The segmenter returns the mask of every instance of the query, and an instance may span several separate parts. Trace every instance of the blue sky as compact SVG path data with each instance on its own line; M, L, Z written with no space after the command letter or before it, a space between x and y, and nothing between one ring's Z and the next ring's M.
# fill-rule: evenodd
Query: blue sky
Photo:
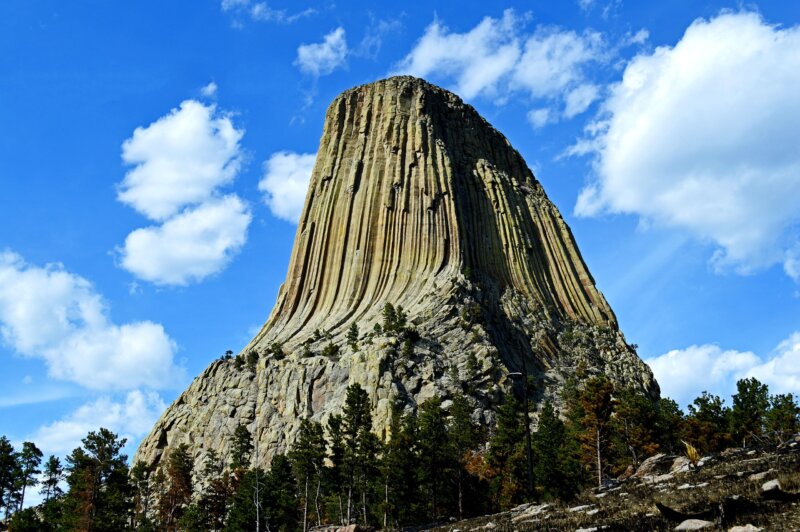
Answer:
M626 337L653 367L665 393L685 404L704 389L728 396L737 378L754 374L779 392L800 393L800 8L795 2L632 2L592 0L544 2L323 3L244 0L108 3L10 0L0 4L0 331L0 431L16 442L32 438L48 453L67 454L87 431L103 424L138 442L165 406L225 349L239 350L268 316L287 267L298 215L328 103L342 90L396 73L414 73L459 93L509 138L528 162L572 228L591 271L616 312Z

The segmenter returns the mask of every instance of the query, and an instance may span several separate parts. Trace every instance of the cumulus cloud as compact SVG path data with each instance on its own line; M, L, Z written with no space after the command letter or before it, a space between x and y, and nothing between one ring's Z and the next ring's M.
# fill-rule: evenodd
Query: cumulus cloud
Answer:
M316 77L329 74L346 62L348 51L344 28L339 27L325 35L322 43L302 44L297 48L297 57L295 63L302 71Z
M216 96L218 88L217 84L213 81L212 81L200 89L201 95L210 98L212 98Z
M133 448L136 442L149 431L167 406L157 393L132 390L120 401L115 401L110 397L104 396L83 405L63 418L50 424L40 427L29 439L35 442L47 454L64 454L81 445L81 439L86 437L89 431L96 431L103 427L115 432L122 438L128 438L128 448Z
M526 17L520 17L512 10L506 10L501 18L485 17L477 26L463 33L454 32L437 20L430 25L412 50L397 66L394 71L422 77L433 76L453 86L454 90L468 99L483 95L501 101L515 93L522 93L536 100L560 103L571 94L563 117L570 118L586 110L597 96L597 88L585 82L587 69L590 65L607 61L611 55L601 33L589 31L578 33L556 27L540 26L530 33L523 30ZM543 121L544 112L528 117L535 128L558 119L554 109L548 119Z
M545 108L532 109L527 114L527 120L536 130L556 120L555 114L553 110L545 107Z
M230 183L235 177L241 166L241 149L239 143L245 131L235 128L229 116L218 113L215 105L206 105L194 100L185 100L179 107L146 127L137 127L132 136L123 143L122 156L124 163L134 166L126 175L120 186L118 199L153 220L163 220L174 214L184 205L199 203L209 198L217 187Z
M733 268L744 273L782 262L789 276L796 272L796 251L800 235L800 152L796 148L800 124L800 27L781 28L767 24L757 13L724 13L710 20L694 20L675 47L664 46L634 58L625 69L621 82L611 87L608 99L604 102L598 128L573 147L569 153L594 153L596 178L581 191L575 209L577 216L592 216L605 212L634 214L647 221L685 230L719 247L712 260L717 269Z
M247 231L252 217L246 204L234 194L218 199L211 199L197 207L186 210L160 225L137 229L128 235L121 251L121 263L123 267L141 279L160 285L185 285L202 279L223 269L245 244Z
M259 190L264 192L264 202L275 216L293 223L298 221L304 204L310 178L316 159L316 154L302 154L285 151L281 151L273 154L264 164L264 175L259 184Z
M688 405L704 390L727 399L736 392L736 381L743 378L754 377L769 385L771 393L787 393L800 394L800 332L795 332L779 344L773 352L763 359L750 351L725 350L714 344L696 345L683 349L673 350L645 361L652 369L661 387L663 395L673 398L682 406Z
M246 242L247 231L251 218L247 205L235 193L220 197L220 188L231 183L241 169L242 153L240 144L244 131L235 127L228 115L218 112L215 106L188 99L163 117L146 127L139 127L123 145L123 161L136 166L126 174L117 198L161 225L137 229L129 234L120 250L121 266L139 278L161 285L183 285L201 280L223 269ZM212 94L217 91L215 83L212 91L207 85L203 90Z
M24 356L40 358L44 360L52 377L74 382L91 389L128 389L144 386L155 388L171 387L183 378L183 370L175 366L173 357L176 347L161 325L146 320L118 325L111 321L106 304L88 280L64 270L63 266L55 264L39 267L28 264L17 254L7 251L0 253L0 332L5 343Z

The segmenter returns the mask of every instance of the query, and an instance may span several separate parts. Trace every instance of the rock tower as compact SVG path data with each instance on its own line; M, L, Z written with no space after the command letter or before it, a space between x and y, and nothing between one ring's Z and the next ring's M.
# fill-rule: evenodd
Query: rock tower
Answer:
M474 417L490 425L504 394L519 392L519 381L508 374L524 371L535 379L534 398L559 403L565 381L603 373L618 386L633 387L657 398L659 389L650 371L624 339L611 308L596 287L569 228L524 161L507 139L457 96L416 77L394 77L345 91L330 104L286 278L268 321L238 356L258 358L254 367L227 360L214 361L166 411L137 451L135 459L157 463L168 449L187 442L200 464L209 448L226 455L235 426L245 423L260 443L262 463L289 447L304 416L321 422L341 410L348 384L361 383L372 401L375 433L384 433L393 404L398 401L411 409L433 395L443 398L445 407L454 393L464 392L474 407ZM388 303L408 316L402 331L385 331L383 311ZM358 328L358 340L347 339L353 324Z

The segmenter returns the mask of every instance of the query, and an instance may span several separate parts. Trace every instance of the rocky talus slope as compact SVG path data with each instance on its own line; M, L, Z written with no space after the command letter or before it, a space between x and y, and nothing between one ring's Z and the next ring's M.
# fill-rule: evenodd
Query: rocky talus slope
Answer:
M330 104L287 275L269 319L240 355L259 354L255 368L238 368L233 360L214 361L166 411L137 451L135 459L158 463L166 450L188 442L199 464L209 448L226 455L234 428L244 422L259 441L263 463L292 443L302 417L323 421L341 409L348 384L360 383L373 403L375 432L383 435L393 402L402 401L410 409L433 395L446 400L459 390L468 394L478 420L492 424L495 407L515 384L509 373L524 371L536 378L536 400L556 400L566 379L603 373L616 383L659 395L653 376L621 335L613 312L594 283L567 225L523 160L504 137L457 96L417 78L396 77L345 91ZM405 310L411 332L374 331L386 302ZM345 337L353 323L361 333L353 346Z

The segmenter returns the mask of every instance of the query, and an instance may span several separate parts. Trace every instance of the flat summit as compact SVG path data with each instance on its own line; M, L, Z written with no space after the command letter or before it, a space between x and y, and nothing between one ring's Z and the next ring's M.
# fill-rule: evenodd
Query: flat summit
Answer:
M446 407L453 394L463 391L474 408L474 419L490 425L505 394L520 392L520 380L508 374L525 372L536 382L532 394L539 404L548 398L558 406L563 385L603 373L616 385L640 390L656 398L659 392L652 375L619 330L613 311L597 288L569 228L529 168L507 139L456 95L415 77L394 77L345 91L330 104L286 278L264 327L238 355L252 364L215 360L166 411L139 447L134 460L157 464L166 451L182 443L189 444L196 463L201 463L210 448L226 456L235 427L244 423L259 443L262 463L289 448L304 417L323 422L342 409L347 385L358 382L368 393L374 411L374 432L383 436L396 402L412 409L429 397L440 396ZM405 323L387 328L385 310L390 306L406 317Z

